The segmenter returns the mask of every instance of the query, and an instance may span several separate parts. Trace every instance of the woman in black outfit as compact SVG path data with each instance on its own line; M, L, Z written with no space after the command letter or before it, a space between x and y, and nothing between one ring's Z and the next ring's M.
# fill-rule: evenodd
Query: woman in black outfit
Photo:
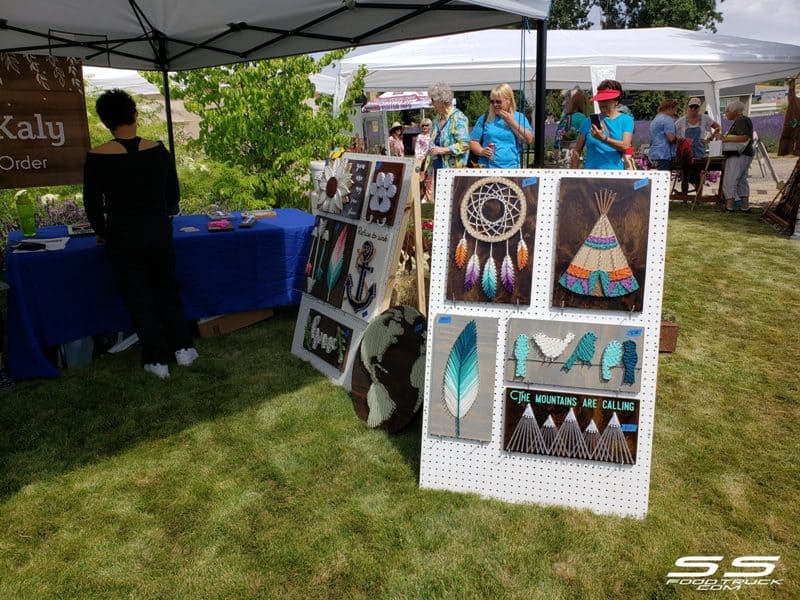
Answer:
M178 212L179 194L177 175L172 157L160 142L143 139L137 136L137 114L135 102L126 92L117 89L103 93L96 102L97 115L114 136L113 140L92 149L87 155L84 173L84 202L86 214L97 236L97 244L106 244L112 265L118 277L123 296L142 346L142 363L145 370L161 378L169 377L168 363L174 355L178 365L189 366L197 357L184 317L176 278L171 216Z

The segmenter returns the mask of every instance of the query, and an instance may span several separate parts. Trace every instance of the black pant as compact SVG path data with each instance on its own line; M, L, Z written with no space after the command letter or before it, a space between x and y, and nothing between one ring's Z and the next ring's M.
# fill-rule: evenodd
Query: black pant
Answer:
M167 364L178 349L191 347L192 343L188 328L184 318L175 271L175 260L171 223L165 219L133 227L115 228L108 231L108 251L112 264L117 275L124 301L131 316L142 347L141 358L142 364L155 363Z

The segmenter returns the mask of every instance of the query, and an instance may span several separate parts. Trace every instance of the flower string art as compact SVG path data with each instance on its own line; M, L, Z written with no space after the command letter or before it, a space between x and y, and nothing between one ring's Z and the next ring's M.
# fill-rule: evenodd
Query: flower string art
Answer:
M513 294L517 279L514 260L510 248L510 240L519 232L519 239L516 245L516 269L520 271L527 267L529 256L527 245L523 239L521 230L526 218L527 206L522 189L511 180L500 177L486 177L478 180L467 189L460 206L460 215L464 232L454 251L454 261L458 269L465 269L463 288L467 292L480 281L480 287L489 299L493 300L498 292L497 267L494 257L494 243L505 242L505 256L501 262L500 283L509 294ZM490 243L489 255L482 265L477 251L479 242ZM475 239L470 257L468 236Z
M338 214L342 212L343 204L349 202L349 194L353 181L349 162L343 158L338 158L325 166L321 178L321 185L319 190L314 190L311 195L315 206L320 210L331 213Z
M369 209L374 212L383 213L389 213L392 207L392 202L396 195L398 190L394 180L394 174L390 172L379 172L376 177L369 187L370 198L369 203ZM379 220L379 224L385 223L386 219ZM372 216L368 215L368 220L371 220Z

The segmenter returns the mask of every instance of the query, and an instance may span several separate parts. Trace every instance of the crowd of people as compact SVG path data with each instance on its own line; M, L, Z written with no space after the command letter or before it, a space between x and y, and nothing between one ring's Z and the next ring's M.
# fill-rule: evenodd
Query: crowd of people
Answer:
M422 201L432 201L436 172L442 168L516 168L524 166L524 147L533 143L535 132L527 116L518 110L512 88L504 82L490 90L488 110L477 118L471 127L467 116L455 106L452 89L445 82L437 82L428 91L435 119L423 119L413 148ZM684 188L692 178L697 187L710 140L719 139L737 146L724 152L728 158L723 189L727 209L733 210L734 199L740 199L742 211L749 211L748 169L754 155L752 122L743 113L741 103L731 103L726 117L734 121L731 130L723 136L720 124L703 112L701 98L691 97L683 111L679 100L672 98L662 100L650 125L650 138L646 155L650 168L662 170L683 169ZM599 113L587 115L587 96L577 88L568 92L562 116L557 125L553 144L554 154L571 167L598 170L619 170L636 167L633 158L634 119L630 109L622 104L623 88L619 81L608 79L598 83L595 94L588 99L598 104ZM393 122L386 145L388 156L404 156L403 124Z

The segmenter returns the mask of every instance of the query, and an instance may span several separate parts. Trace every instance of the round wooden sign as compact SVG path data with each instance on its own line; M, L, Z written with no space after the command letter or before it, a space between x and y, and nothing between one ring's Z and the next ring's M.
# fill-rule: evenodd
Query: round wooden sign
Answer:
M415 308L400 305L388 309L375 318L366 328L354 362L351 396L356 414L371 427L384 429L389 432L397 432L409 424L423 404L425 377L426 320Z

